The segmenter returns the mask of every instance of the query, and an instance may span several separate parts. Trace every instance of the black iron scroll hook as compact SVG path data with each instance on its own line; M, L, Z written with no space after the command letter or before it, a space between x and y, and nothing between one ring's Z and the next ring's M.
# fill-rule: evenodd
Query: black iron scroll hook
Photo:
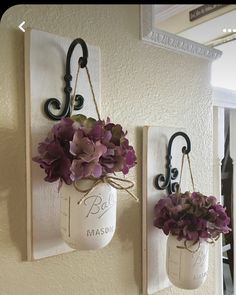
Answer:
M181 136L185 138L187 145L188 146L183 146L182 151L183 154L188 154L191 150L191 143L189 138L187 134L183 132L175 132L171 137L168 144L166 160L166 177L162 174L157 175L154 180L155 185L158 190L162 190L166 189L169 194L176 192L179 186L178 182L173 182L172 184L172 180L174 180L178 177L178 173L179 173L177 168L172 168L171 162L172 158L171 150L174 139L178 136Z
M64 89L65 95L65 99L64 108L60 114L56 115L52 113L50 109L53 108L59 110L61 109L61 102L56 98L48 98L44 105L44 111L47 116L52 120L59 120L63 117L68 117L70 116L72 111L71 108L70 101L71 103L71 95L70 95L72 90L71 85L72 78L71 71L71 58L73 51L77 44L80 44L82 48L83 56L79 58L78 62L81 68L82 68L86 67L87 63L88 55L88 49L86 44L84 40L80 38L76 38L71 44L69 48L67 53L66 64L66 73L64 77L65 82L66 85ZM84 98L80 95L76 95L75 98L75 103L74 110L78 110L82 109L84 101Z

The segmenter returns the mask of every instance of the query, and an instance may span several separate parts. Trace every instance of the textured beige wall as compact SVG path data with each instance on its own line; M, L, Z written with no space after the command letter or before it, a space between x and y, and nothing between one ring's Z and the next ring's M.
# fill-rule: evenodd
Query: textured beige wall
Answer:
M136 181L137 187L136 193L141 197L142 126L147 125L178 126L186 128L193 145L192 162L197 188L208 194L212 191L212 112L211 91L209 85L209 64L203 60L170 52L144 43L139 39L139 5L128 6L120 5L105 6L101 5L76 6L56 5L47 6L14 6L4 14L0 27L0 74L1 78L0 91L1 106L0 113L0 165L1 169L0 188L0 295L136 295L141 293L141 206L136 204L129 197L120 195L118 209L117 230L111 243L105 248L95 252L76 252L34 262L25 262L26 254L26 200L25 177L24 87L23 34L17 27L24 19L29 27L73 38L82 37L89 44L101 47L102 63L102 110L103 116L109 115L116 123L120 122L128 129L130 139L137 151L139 162L136 168L130 173L130 178ZM191 292L178 289L173 287L157 293L162 295L177 294L216 294L215 286L214 251L212 251L209 275L205 284L198 290Z

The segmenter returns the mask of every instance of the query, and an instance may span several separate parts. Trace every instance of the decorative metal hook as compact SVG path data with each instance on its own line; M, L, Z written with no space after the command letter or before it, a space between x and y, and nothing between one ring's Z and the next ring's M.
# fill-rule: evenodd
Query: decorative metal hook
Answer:
M65 102L63 111L58 115L53 114L50 110L52 108L59 110L61 109L61 102L56 98L48 98L44 105L44 111L48 118L52 120L59 120L63 117L69 117L71 114L71 105L70 107L71 96L70 94L72 90L71 85L72 78L71 71L71 58L73 51L77 44L80 44L82 48L83 56L79 58L78 63L79 63L81 68L82 68L86 67L87 63L88 55L88 49L86 44L84 40L80 38L76 38L71 44L69 48L67 53L66 64L66 73L64 77L65 82L66 85L64 89L65 95ZM84 101L84 98L80 95L76 95L75 98L75 103L74 110L78 110L82 109Z
M177 168L172 168L171 162L172 158L171 152L172 146L174 139L178 136L182 136L186 140L187 146L188 147L184 146L182 149L182 153L187 154L191 151L191 143L189 138L187 134L183 132L175 132L171 137L168 144L166 160L166 176L162 175L164 174L159 174L155 177L154 182L155 185L158 190L162 190L166 189L169 194L173 193L171 192L176 192L179 186L178 182L171 183L173 179L174 181L178 176L179 173Z

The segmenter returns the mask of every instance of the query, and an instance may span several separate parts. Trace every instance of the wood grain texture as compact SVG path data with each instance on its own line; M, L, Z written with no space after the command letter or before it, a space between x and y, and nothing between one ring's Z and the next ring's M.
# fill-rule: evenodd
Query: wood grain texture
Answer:
M222 160L224 157L224 141L225 133L224 135L225 126L224 122L225 122L224 107L213 107L213 124L214 122L213 131L213 140L214 138L213 147L213 195L219 197L218 201L222 202L221 197L222 186L221 185L221 172ZM217 295L221 295L224 293L223 288L223 270L222 249L222 235L216 245L217 250L220 255L216 255L215 262L217 266L216 270L217 286Z
M235 171L236 164L235 166L236 160L236 134L235 130L236 122L236 111L235 109L231 109L230 112L230 157L232 158L233 168L233 189L232 194L233 194L232 198L235 198L236 194L236 175ZM233 236L235 239L236 235L236 223L234 218L233 223ZM236 208L236 202L233 202L233 213L235 216ZM233 266L234 264L234 269L235 271L236 268L236 264L235 253L234 255L234 259ZM233 252L236 253L236 243L234 242L233 248L234 246ZM233 281L234 279L234 283L236 279L236 273L234 270Z
M38 164L32 161L32 157L37 155L37 151L38 143L44 140L50 129L56 122L48 119L43 112L43 105L46 99L51 98L58 98L64 104L64 90L65 84L64 80L66 57L67 51L73 39L66 38L45 32L30 29L25 32L25 78L26 100L26 150L27 190L27 234L28 260L39 259L60 254L67 252L73 251L70 247L65 244L61 237L60 230L60 206L58 190L58 183L48 183L44 181L45 174ZM88 63L95 94L100 109L100 51L98 47L88 46L89 57L88 58ZM77 112L97 118L85 70L81 69L76 93L82 95L85 100L83 109ZM82 54L81 46L77 45L74 51L71 60L71 73L73 77L71 84L72 89L74 86L78 59Z
M165 168L166 162L165 160L167 147L169 139L175 132L185 130L166 127L157 127L145 126L143 129L143 193L142 216L142 239L143 293L149 295L168 287L172 285L171 284L167 276L166 267L166 252L167 236L159 229L153 226L154 216L154 208L159 199L166 195L166 190L157 190L154 186L154 180L157 175L161 173L165 174ZM182 148L186 143L183 137L176 137L172 146L172 167L177 167L180 173L180 168L182 153ZM185 184L189 182L190 177L187 168L187 162L186 160L183 171L182 186L182 191L188 190L192 189ZM179 181L179 177L175 180Z

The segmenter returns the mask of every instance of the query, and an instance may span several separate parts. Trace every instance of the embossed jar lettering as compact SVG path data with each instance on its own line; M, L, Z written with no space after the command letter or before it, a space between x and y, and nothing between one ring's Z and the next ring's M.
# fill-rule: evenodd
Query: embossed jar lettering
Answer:
M77 203L84 197L84 193L78 192L73 186L63 185L60 192L61 208L60 220L61 224L61 233L64 240L71 248L82 250L95 250L106 246L111 240L114 234L116 226L116 216L117 194L116 189L106 183L101 182L92 189L90 193L84 198L80 204ZM90 181L88 180L84 180L80 182L83 184Z
M87 217L89 217L91 215L97 215L98 218L100 218L110 209L111 209L114 204L113 200L113 196L110 194L107 195L109 196L94 195L87 197L84 201L85 206L88 206L88 212Z
M199 247L199 244L191 245L192 243L190 240L187 244L189 250L185 249L184 241L178 241L176 237L177 236L169 235L167 242L167 250L166 263L167 273L170 281L176 286L183 289L196 289L202 285L205 280L207 276L208 270L208 257L209 245L206 241L202 241Z

